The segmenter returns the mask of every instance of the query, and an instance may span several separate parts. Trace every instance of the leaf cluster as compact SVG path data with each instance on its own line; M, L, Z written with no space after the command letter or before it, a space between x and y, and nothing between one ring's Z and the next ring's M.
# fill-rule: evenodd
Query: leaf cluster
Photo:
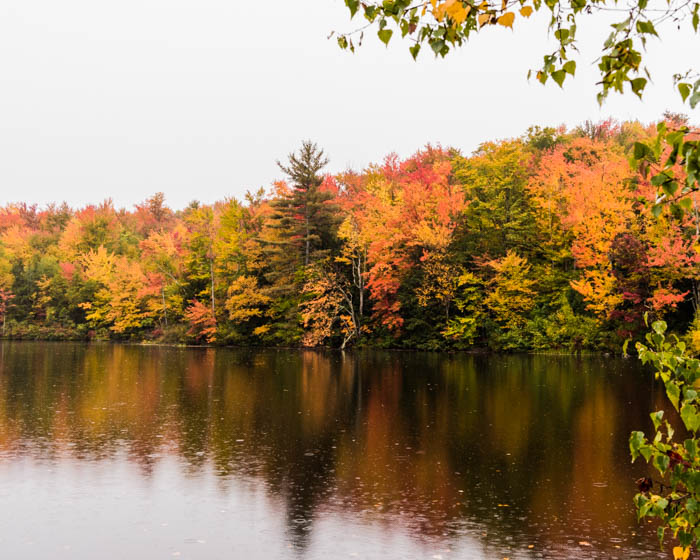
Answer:
M684 428L688 435L683 441L677 441L674 437L676 433L662 410L650 414L655 433L648 439L642 431L635 431L630 435L629 446L633 461L640 457L653 466L661 478L661 482L645 477L638 481L639 491L634 499L639 519L657 518L662 522L657 532L661 543L668 529L681 545L673 552L678 557L687 557L691 546L695 546L700 538L700 454L697 433L700 428L700 401L698 393L698 381L700 377L700 360L687 356L685 343L673 335L666 336L667 326L664 321L656 321L646 338L647 344L637 343L636 347L642 362L653 366L657 377L663 382L668 399L679 414Z

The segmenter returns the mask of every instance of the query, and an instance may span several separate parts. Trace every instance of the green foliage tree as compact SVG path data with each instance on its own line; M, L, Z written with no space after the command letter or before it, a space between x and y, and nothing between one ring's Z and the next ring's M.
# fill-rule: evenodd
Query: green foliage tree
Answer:
M449 319L446 327L443 333L448 340L453 340L457 348L468 348L474 345L479 335L485 313L483 307L484 292L481 279L471 272L463 272L456 279L457 291L455 299L455 305L458 312L453 318Z
M529 175L528 168L530 157L519 140L496 143L484 143L470 159L458 156L454 164L456 179L463 184L470 202L465 211L462 227L466 235L464 250L467 254L480 255L489 254L494 257L501 257L510 249L529 254L538 245L535 241L535 219L530 198L526 189Z

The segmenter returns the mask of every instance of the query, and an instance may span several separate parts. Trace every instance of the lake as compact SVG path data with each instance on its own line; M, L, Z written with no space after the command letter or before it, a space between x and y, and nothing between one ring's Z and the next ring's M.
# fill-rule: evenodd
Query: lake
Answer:
M5 342L0 345L0 542L5 557L14 559L295 559L364 558L391 559L668 558L659 549L653 525L637 525L633 504L634 480L646 472L644 465L630 463L627 441L632 429L651 430L648 413L663 406L665 398L636 360L606 357L476 355L396 352L324 352L281 350L249 350Z

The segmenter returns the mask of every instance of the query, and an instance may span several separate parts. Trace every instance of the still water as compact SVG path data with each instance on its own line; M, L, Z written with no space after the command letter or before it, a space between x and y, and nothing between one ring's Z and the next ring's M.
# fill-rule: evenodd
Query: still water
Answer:
M630 465L627 442L630 430L650 428L648 412L663 405L663 396L635 361L601 357L443 355L426 353L331 353L36 343L2 343L0 352L0 545L4 557L15 559L342 559L663 558L650 525L638 526L631 502L643 465Z

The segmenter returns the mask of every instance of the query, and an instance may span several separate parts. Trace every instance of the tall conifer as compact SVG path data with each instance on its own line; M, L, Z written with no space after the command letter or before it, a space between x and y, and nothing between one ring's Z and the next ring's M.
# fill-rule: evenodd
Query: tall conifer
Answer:
M304 141L298 153L291 153L288 157L288 164L277 162L280 169L286 173L290 181L290 191L272 203L275 211L273 218L277 221L277 226L286 232L286 238L299 247L305 267L309 265L310 259L314 251L328 249L333 237L334 230L337 225L337 212L333 205L328 203L333 197L332 193L322 190L323 176L319 173L329 163L322 149L310 141Z

